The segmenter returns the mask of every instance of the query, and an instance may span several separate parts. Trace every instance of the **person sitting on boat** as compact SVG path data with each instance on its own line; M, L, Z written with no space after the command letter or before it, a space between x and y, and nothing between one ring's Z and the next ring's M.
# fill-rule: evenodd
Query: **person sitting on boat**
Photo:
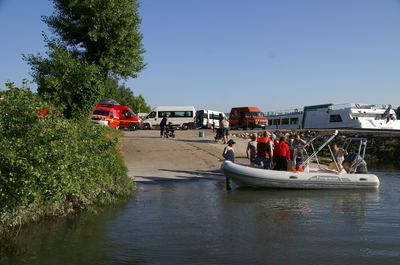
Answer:
M386 123L387 123L391 121L392 121L396 120L396 116L391 113L387 116Z
M251 137L251 141L249 141L246 150L247 157L250 161L250 164L253 165L254 165L254 161L256 157L257 149L257 140L256 142L257 137L256 134L252 134Z
M294 140L292 141L292 145L290 149L293 149L293 162L295 166L292 170L296 170L297 171L301 170L300 167L301 163L303 162L304 154L304 149L306 145L306 141L302 139L301 140L300 133L296 133L295 136Z
M383 115L385 118L386 116L386 123L388 123L388 122L396 120L397 116L396 118L396 114L393 110L392 112L392 108L391 104L389 104L387 109L385 111Z
M332 144L332 149L333 159L334 161L329 164L329 168L340 172L343 168L342 164L345 158L348 154L348 152L342 148L339 147L337 143L333 143L335 144Z
M233 146L236 142L234 140L230 139L229 141L228 139L227 145L224 149L222 156L227 160L234 162L235 158L235 156Z
M274 169L282 171L286 171L288 167L288 160L290 160L290 152L289 145L285 142L285 137L281 136L278 143L274 145L273 156L275 165Z
M254 161L254 164L261 166L261 163L264 169L270 169L271 165L271 161L273 157L273 150L272 141L269 136L267 131L266 130L261 138L260 136L257 140L257 153L256 157Z

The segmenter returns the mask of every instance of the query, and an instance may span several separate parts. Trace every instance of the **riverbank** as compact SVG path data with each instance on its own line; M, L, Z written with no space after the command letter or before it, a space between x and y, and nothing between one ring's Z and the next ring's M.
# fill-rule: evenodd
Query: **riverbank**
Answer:
M212 178L219 177L218 172L221 164L220 159L223 159L222 154L225 145L221 142L214 142L215 133L210 130L202 130L204 133L204 137L199 137L199 130L176 131L176 137L172 139L161 138L158 130L140 130L132 132L124 132L124 136L122 142L122 147L125 163L128 169L128 175L138 182L174 179L186 179L203 177ZM248 140L237 137L232 137L237 142L234 146L237 162L242 163L247 163L246 152L246 148Z

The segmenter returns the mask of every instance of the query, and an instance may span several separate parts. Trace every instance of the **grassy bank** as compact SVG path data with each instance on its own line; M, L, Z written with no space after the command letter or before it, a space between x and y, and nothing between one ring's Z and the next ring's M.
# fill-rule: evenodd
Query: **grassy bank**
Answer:
M0 230L5 231L20 225L39 220L47 216L61 216L84 209L91 205L102 203L107 203L123 196L131 194L133 186L132 181L128 178L125 166L118 146L120 133L111 129L94 125L88 120L66 120L58 113L56 109L37 98L35 94L28 90L20 89L12 89L2 93L0 103Z

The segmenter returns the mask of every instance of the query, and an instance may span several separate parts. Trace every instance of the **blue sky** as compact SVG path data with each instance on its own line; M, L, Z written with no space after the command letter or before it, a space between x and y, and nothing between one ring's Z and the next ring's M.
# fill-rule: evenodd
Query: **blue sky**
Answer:
M142 94L151 106L166 105L194 105L199 109L211 109L229 111L232 106L258 105L263 111L288 109L307 105L327 103L389 103L396 107L400 105L400 1L396 0L196 0L141 0L140 13L142 20L141 31L144 35L143 44L146 51L144 55L148 67L135 79L130 79L125 82L137 94ZM29 74L30 69L22 59L20 54L37 53L46 54L41 31L47 32L46 25L40 21L40 15L49 15L52 11L52 2L45 0L26 1L16 0L0 0L0 48L0 83L10 80L20 83L23 78L31 78Z

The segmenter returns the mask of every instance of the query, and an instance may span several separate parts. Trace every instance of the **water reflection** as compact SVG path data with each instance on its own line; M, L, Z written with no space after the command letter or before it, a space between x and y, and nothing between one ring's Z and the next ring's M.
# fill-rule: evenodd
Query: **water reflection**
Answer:
M104 247L106 240L106 234L104 233L108 220L114 219L123 208L125 204L116 204L113 208L106 209L98 215L92 212L62 218L47 220L21 228L5 238L0 238L0 264L83 264L84 259L89 264L94 264L98 260L105 260L106 252L101 251Z

